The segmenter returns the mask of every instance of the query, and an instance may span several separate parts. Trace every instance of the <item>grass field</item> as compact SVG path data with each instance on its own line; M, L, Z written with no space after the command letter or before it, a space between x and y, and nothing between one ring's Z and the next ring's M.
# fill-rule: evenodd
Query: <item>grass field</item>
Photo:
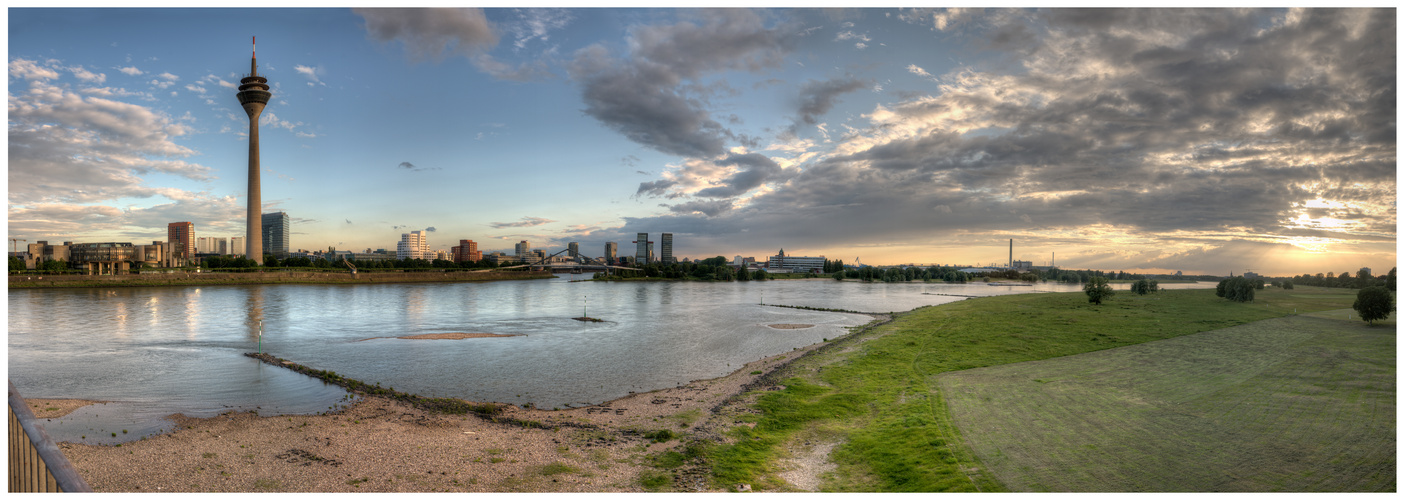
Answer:
M1011 491L1395 491L1395 330L1393 326L1368 327L1364 322L1292 316L1139 345L1047 360L948 373L938 378L953 419L986 468Z
M728 436L729 442L707 450L716 485L752 484L754 488L784 490L787 486L778 476L778 460L799 442L838 442L830 458L838 467L821 484L824 491L1001 491L1028 487L1017 480L1005 485L1005 468L988 468L969 443L986 438L980 432L964 430L952 420L938 378L941 373L1049 359L1179 337L1304 312L1337 310L1350 306L1355 291L1302 287L1289 291L1274 289L1261 291L1254 303L1234 303L1215 297L1212 290L1167 290L1143 297L1123 292L1101 306L1090 305L1081 293L1012 295L968 300L905 313L890 324L846 337L767 376L782 389L754 392L752 426L736 427ZM1393 451L1393 430L1388 437Z

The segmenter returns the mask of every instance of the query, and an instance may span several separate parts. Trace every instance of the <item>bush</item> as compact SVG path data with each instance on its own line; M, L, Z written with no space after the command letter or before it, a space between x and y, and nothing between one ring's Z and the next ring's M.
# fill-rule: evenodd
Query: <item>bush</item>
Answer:
M1115 293L1108 284L1106 278L1099 276L1094 276L1085 284L1084 289L1089 298L1089 302L1100 305L1104 299L1112 297Z
M1217 296L1221 296L1232 301L1243 302L1254 301L1256 282L1262 283L1258 280L1252 281L1241 276L1232 278L1225 280L1220 283L1224 288L1222 295L1219 286L1217 286Z
M1357 298L1352 307L1367 323L1372 325L1374 321L1387 318L1394 308L1392 303L1393 299L1389 290L1383 286L1373 286L1359 290Z

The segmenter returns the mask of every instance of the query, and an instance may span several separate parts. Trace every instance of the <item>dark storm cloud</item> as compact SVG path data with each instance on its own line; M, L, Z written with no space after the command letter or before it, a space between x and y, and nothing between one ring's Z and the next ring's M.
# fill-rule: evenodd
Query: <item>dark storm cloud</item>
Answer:
M800 90L799 118L803 123L811 125L818 123L818 117L828 112L834 105L840 95L864 88L870 84L857 79L846 77L846 78L818 81L812 80L803 85Z
M729 70L757 71L777 66L791 49L793 37L785 27L767 28L757 12L742 10L703 10L696 19L665 26L644 26L633 29L630 35L632 52L620 58L613 57L604 46L595 45L579 50L568 67L570 76L581 84L586 114L633 141L662 152L688 157L710 157L726 152L726 140L739 138L711 116L707 109L708 99L717 92L716 83L705 84L699 80L708 73Z

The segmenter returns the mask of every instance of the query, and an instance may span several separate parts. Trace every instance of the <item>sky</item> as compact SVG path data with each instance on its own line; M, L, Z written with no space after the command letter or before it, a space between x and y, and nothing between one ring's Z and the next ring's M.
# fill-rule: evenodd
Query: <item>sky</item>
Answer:
M1389 270L1396 261L1396 11L1391 9L649 9L637 8L533 9L174 9L12 8L8 10L8 233L30 242L164 241L167 222L193 221L196 237L244 235L249 124L234 95L257 40L259 70L274 94L259 124L263 210L289 213L292 249L393 249L403 232L426 230L433 250L474 239L482 250L511 252L519 240L552 252L577 241L587 256L599 256L608 241L631 253L636 233L672 232L679 257L802 255L873 264L1004 264L1013 238L1015 259L1064 268L1223 275L1251 270L1269 276Z

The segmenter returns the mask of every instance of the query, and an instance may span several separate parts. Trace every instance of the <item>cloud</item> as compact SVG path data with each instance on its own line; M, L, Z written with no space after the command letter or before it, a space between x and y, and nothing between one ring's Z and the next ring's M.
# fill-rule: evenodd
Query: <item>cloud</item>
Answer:
M549 42L551 32L565 28L574 18L571 11L563 9L552 9L534 8L532 9L513 9L512 13L517 19L505 26L505 30L513 35L514 39L513 46L518 49L524 48L533 41Z
M85 82L101 84L101 83L105 82L106 75L101 73L94 73L85 69L80 65L68 68L71 73L77 78Z
M352 8L353 12L365 20L367 33L375 40L381 42L399 41L412 60L421 61L428 59L441 60L448 53L471 55L496 45L498 38L481 9L423 8Z
M526 227L532 227L557 222L554 220L536 217L524 217L520 222L495 222L488 224L492 227L496 229Z
M671 206L665 205L671 212L684 214L699 213L703 214L709 217L713 217L732 209L733 203L731 200L722 199L718 200L701 200L683 203Z
M821 81L809 80L800 88L800 95L799 118L803 123L813 125L817 123L818 117L828 112L834 105L840 95L865 88L869 83L850 77Z
M1061 265L1127 269L1150 263L1201 272L1224 270L1199 267L1189 249L1205 248L1215 266L1253 267L1256 258L1284 267L1293 262L1336 262L1312 249L1317 241L1362 258L1393 260L1396 221L1395 22L1390 12L1318 9L1284 11L1061 9L1054 11L943 11L922 17L936 29L955 33L960 44L1003 52L1020 70L961 67L937 78L913 64L908 71L938 82L932 93L903 95L901 101L873 106L834 146L802 161L791 151L765 158L776 164L800 164L782 178L765 162L695 162L668 169L657 183L642 183L637 195L688 195L734 201L749 186L770 185L725 212L691 202L671 206L669 215L625 219L621 233L663 228L690 234L690 241L723 245L745 231L749 245L833 247L841 242L877 242L863 257L895 246L964 256L981 246L999 247L1008 236L1029 247L1116 249L1105 254L1059 252Z
M396 167L398 168L407 170L412 172L416 172L434 170L442 170L438 167L427 168L423 167L419 167L409 162L402 162Z
M143 72L137 68L133 66L127 66L118 68L119 71L127 75L132 76L137 76L143 74Z
M37 80L41 81L46 80L56 79L60 77L59 73L53 69L42 66L36 61L17 58L10 61L9 66L10 78L19 78L27 80Z
M310 80L309 84L311 85L315 84L325 86L326 84L320 80L318 76L323 70L319 67L312 67L301 65L295 65L294 70L299 74L304 76Z
M761 154L751 153L742 155L734 154L723 160L715 162L718 166L729 166L742 168L730 176L720 181L718 186L707 188L696 192L694 196L716 198L728 198L741 195L765 183L781 174L783 170L775 161Z
M424 228L424 231L429 232L435 232L437 231L436 227L432 226Z
M777 67L792 49L796 36L790 26L766 27L757 12L746 10L704 10L694 19L670 25L644 25L631 29L627 42L629 53L614 56L604 45L596 44L577 51L567 68L569 76L581 85L586 114L632 141L664 153L692 157L714 157L726 151L725 141L739 137L713 118L707 108L708 95L695 85L708 73L723 71L756 71Z

